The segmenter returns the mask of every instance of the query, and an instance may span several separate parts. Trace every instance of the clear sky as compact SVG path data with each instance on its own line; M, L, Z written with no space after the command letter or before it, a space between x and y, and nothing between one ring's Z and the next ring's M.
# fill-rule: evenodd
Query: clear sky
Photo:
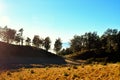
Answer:
M108 28L113 28L120 30L120 0L0 0L0 26L4 27L2 26L8 25L8 27L18 30L21 28L25 29L24 30L24 36L27 37L27 36L32 37L35 35L38 35L44 38L47 36L49 36L52 40L53 42L56 38L60 37L61 38L63 42L69 42L69 41L75 34L77 35L81 35L87 32L91 31L91 32L95 31L100 35Z

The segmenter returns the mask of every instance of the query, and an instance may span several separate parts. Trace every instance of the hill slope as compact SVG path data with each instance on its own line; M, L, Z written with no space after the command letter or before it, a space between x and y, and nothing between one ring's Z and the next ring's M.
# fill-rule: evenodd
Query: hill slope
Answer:
M22 46L9 44L2 42L0 42L0 64L64 64L66 63L64 59L63 58L52 53L46 51L42 49L34 48L36 47L26 46Z

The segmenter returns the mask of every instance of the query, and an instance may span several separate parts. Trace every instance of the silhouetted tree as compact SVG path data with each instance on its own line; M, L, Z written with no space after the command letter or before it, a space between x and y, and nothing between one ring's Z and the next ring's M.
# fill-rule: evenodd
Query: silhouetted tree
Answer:
M56 40L54 44L54 50L58 55L58 53L61 49L62 47L62 43L60 38L56 39Z
M23 39L24 41L23 36L23 31L24 31L22 27L19 31L20 33L20 41L22 46L23 44Z
M19 31L20 32L20 36L24 35L23 34L23 30L24 31L22 27Z
M0 33L1 38L2 40L7 42L8 43L12 43L14 40L16 32L16 30L8 28L6 25L4 28L1 28Z
M16 44L19 44L20 46L20 40L21 38L19 34L16 34L15 37L14 42L15 40Z
M15 37L16 31L12 29L9 28L6 32L7 43L8 42L9 43L13 42Z
M38 49L40 45L40 39L38 35L35 35L32 41L33 45L37 47Z
M71 48L73 52L77 52L81 50L82 46L82 41L80 36L75 35L74 37L70 42L70 48Z
M28 36L26 40L26 45L30 45L31 41L31 40Z
M91 33L90 31L89 33L85 33L85 35L83 35L84 41L83 39L84 43L83 41L84 45L83 44L84 48L89 49L87 50L93 49L97 49L101 47L100 44L100 39L96 32Z
M49 50L51 45L50 46L51 41L49 37L46 37L44 41L44 48L48 51Z
M102 35L100 39L101 43L101 47L102 49L106 49L107 41L107 37L104 35Z
M117 48L120 55L120 30L117 35L117 44L118 48Z
M116 29L108 29L104 32L103 37L104 35L104 40L106 40L106 44L104 44L104 46L108 52L110 52L114 50L115 51L117 51L119 46L117 45L119 44L117 34L118 36L118 30ZM104 41L104 43L105 43L105 42Z
M100 39L96 32L91 33L90 31L89 33L85 33L84 35L79 36L75 35L73 39L72 39L70 43L70 47L74 53L75 52L81 51L81 49L87 49L88 50L93 49L97 49L101 48L101 46Z

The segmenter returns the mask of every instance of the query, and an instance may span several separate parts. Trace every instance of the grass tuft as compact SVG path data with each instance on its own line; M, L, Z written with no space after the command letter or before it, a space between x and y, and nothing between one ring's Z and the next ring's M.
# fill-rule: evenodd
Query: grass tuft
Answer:
M30 73L33 74L36 72L33 70L31 70Z
M78 67L74 65L71 67L74 69L78 69Z
M10 76L12 75L11 72L7 72L7 75Z
M73 79L77 78L79 76L76 74L74 74L72 78Z
M67 70L71 70L70 66L69 68L68 66Z
M64 76L68 76L70 75L66 72L64 72Z

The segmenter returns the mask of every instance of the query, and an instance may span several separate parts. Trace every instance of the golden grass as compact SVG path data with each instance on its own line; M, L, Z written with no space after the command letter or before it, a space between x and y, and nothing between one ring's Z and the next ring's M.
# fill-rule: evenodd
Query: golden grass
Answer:
M0 80L120 80L120 64L118 63L119 64L115 63L117 64L111 64L103 65L99 64L91 65L74 66L68 67L70 66L66 67L54 67L38 68L30 68L26 69L24 68L14 71L6 71L1 73L0 76Z

